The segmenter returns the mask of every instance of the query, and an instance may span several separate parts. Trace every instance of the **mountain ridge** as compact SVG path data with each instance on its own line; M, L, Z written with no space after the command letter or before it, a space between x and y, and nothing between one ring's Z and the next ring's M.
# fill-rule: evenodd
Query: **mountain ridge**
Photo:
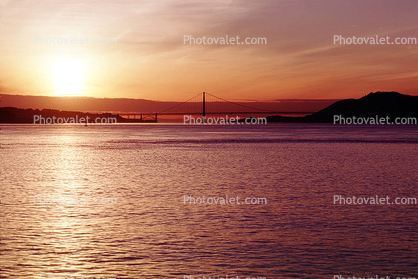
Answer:
M401 117L414 117L418 118L418 96L412 96L393 91L389 92L384 92L378 91L376 92L372 92L358 99L351 98L338 101L323 109L313 114L302 117L284 117L279 115L266 117L268 122L290 122L313 123L334 123L334 114L345 118L350 117L388 117L392 118Z

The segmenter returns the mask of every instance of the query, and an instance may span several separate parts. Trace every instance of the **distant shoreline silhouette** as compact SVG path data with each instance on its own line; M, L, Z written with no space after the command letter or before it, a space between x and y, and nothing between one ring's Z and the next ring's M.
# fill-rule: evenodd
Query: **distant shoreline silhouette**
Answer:
M118 121L115 123L152 123L156 121L154 120L128 119L122 117L118 114L104 113L100 114L88 113L73 111L65 111L50 109L45 109L41 110L37 109L21 109L13 107L4 107L0 109L0 123L17 124L34 124L34 116L38 116L40 115L44 118L52 118L73 119L88 118L92 120L99 118L105 119L106 118L114 118ZM89 124L93 124L90 121Z
M400 117L414 117L418 118L418 96L412 96L391 91L393 92L379 92L371 93L359 99L347 99L338 101L327 107L315 113L301 117L294 117L277 115L271 116L267 116L267 123L333 123L334 115L339 115L343 117L375 117L376 115L393 118ZM41 115L45 118L50 117L64 118L75 117L88 117L91 119L109 117L115 117L118 123L153 123L157 120L131 119L122 117L118 114L104 113L89 113L73 111L67 111L52 109L21 109L14 107L2 107L0 110L0 123L18 123L27 124L34 123L34 115Z
M280 122L287 123L333 123L335 114L344 117L374 117L377 115L380 117L389 117L392 119L399 117L414 117L418 118L418 96L412 96L392 91L393 92L379 92L371 93L359 99L347 99L335 102L335 103L313 114L302 117L286 117L278 115L266 117L269 123L276 123Z

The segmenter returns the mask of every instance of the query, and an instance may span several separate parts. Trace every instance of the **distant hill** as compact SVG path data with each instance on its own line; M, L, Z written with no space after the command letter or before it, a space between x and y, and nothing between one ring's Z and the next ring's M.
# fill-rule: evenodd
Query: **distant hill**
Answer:
M315 113L303 117L273 116L267 116L267 123L281 122L304 123L333 123L335 114L345 118L352 117L389 117L393 120L397 117L416 117L418 120L418 96L413 96L397 93L399 92L377 92L371 93L359 99L349 99L337 101L325 108ZM142 122L138 119L128 119L120 117L119 113L89 113L71 110L43 109L20 109L8 106L0 109L0 123L33 123L34 115L43 115L43 117L72 117L76 115L80 117L89 116L90 118L103 117L116 117L118 123L137 122ZM56 105L74 102L73 106L76 104L82 104L88 100L96 102L102 103L102 108L111 109L110 103L116 106L112 109L116 108L121 109L126 100L129 103L134 103L131 99L127 99L122 102L122 99L99 99L79 97L63 98L53 97L15 96L9 95L10 98L18 98L15 100L33 101L47 99ZM306 107L309 102L302 101L297 105L299 101L292 100L292 102L278 102L285 111L292 107L296 111L302 107ZM144 100L135 100L139 103L144 102L142 108L157 109L156 102ZM166 106L174 104L168 102L164 103L160 102ZM317 105L323 105L325 101L319 101ZM91 106L85 103L84 110ZM130 107L126 110L133 110L136 105Z
M376 117L376 115L380 117L385 117L389 116L392 120L398 117L414 117L418 118L418 96L412 96L403 94L396 92L377 92L375 93L371 93L359 99L349 99L338 101L331 105L311 115L303 117L291 117L273 116L267 117L268 123L273 122L291 122L314 123L333 123L334 115L340 115L345 118L350 117Z
M134 113L152 113L164 111L181 103L173 101L155 101L142 99L116 98L99 98L75 96L74 97L40 96L14 95L0 94L0 107L14 107L24 109L53 109L67 111L77 111L95 113L111 113L115 114ZM281 99L283 100L263 101L239 101L231 100L237 103L247 106L274 111L288 111L315 112L328 106L337 101L336 99L317 99L313 100L307 99ZM229 103L218 102L216 105L218 110L230 111L231 107ZM181 106L184 110L195 111L196 103L188 103ZM189 100L189 96L183 98Z
M96 118L107 119L111 118L116 120L116 123L135 123L152 122L156 121L133 119L129 119L123 118L117 114L104 113L100 114L87 113L72 111L66 111L46 109L40 110L26 109L22 109L11 107L4 107L0 109L0 123L21 123L29 124L34 123L34 116L41 116L45 119L48 118L52 119L53 117L57 118L61 118L62 120L66 119L69 124L72 119L88 118L89 123L93 123Z
M148 112L156 112L173 106L172 102L159 102L150 100L140 99L116 98L99 98L75 96L73 97L68 96L64 97L52 96L36 96L0 94L0 107L14 107L24 109L53 109L67 111L77 111L94 113L111 112L109 113Z

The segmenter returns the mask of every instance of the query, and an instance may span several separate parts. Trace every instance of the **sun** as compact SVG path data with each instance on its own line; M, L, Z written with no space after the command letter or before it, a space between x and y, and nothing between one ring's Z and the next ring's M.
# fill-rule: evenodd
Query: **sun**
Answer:
M82 94L83 85L84 81L84 69L83 64L80 60L76 59L66 58L60 58L55 60L53 68L53 77L56 91L56 95L61 96L78 96Z

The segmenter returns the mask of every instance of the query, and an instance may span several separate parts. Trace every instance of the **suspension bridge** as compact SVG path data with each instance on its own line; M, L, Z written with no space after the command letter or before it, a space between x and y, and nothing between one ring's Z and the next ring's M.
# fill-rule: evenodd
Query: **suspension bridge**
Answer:
M282 114L286 115L293 114L311 114L314 112L292 111L278 111L259 108L236 102L229 101L206 92L203 92L185 101L159 112L149 113L123 113L119 116L129 119L135 119L141 121L158 122L158 116L169 115L173 116L178 115L201 115L205 119L206 115L244 115L261 114L265 115Z

